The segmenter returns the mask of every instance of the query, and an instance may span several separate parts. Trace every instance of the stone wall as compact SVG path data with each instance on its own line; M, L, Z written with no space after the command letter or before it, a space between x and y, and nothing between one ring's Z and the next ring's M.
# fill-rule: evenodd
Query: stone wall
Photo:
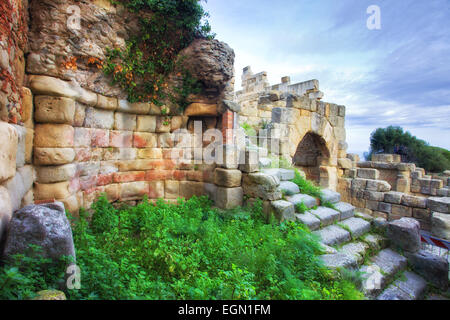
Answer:
M0 3L0 133L1 140L0 147L0 241L13 212L23 206L33 202L33 194L32 190L34 179L34 170L32 166L33 125L32 112L32 100L30 90L24 86L26 82L24 56L28 49L27 37L28 7L27 1L11 0L5 0Z
M193 76L202 82L204 89L202 93L188 97L188 107L184 110L172 102L159 106L149 103L129 103L123 90L113 84L91 59L104 60L107 47L123 47L128 36L137 30L137 17L106 0L82 1L30 0L22 2L9 0L0 4L7 14L2 16L2 26L9 24L10 28L2 29L0 41L1 66L0 88L0 135L4 137L0 146L0 238L13 212L28 204L58 200L64 203L67 211L76 215L81 207L88 208L103 193L112 201L139 201L145 196L152 200L161 199L174 202L180 197L189 198L195 195L208 195L223 208L242 204L242 192L239 179L226 179L230 175L236 175L235 168L217 168L216 159L206 161L205 150L215 141L214 148L225 149L217 144L217 135L204 136L206 130L217 130L221 144L226 144L234 124L234 112L228 108L234 94L234 52L229 46L216 40L196 40L179 55L185 56L186 66ZM75 12L71 5L76 5L79 10L80 28L75 30L68 22ZM170 74L171 85L178 85L177 77ZM26 30L28 6L30 14L29 21L30 31ZM189 143L180 146L181 139L188 139ZM228 202L226 195L237 194ZM220 152L217 157L228 155Z
M283 77L281 84L270 86L267 81L267 73L263 72L255 75L251 71L249 66L244 71L242 78L243 90L236 92L236 101L242 106L238 114L238 125L246 124L254 127L259 133L259 141L251 141L262 147L268 148L270 152L283 157L305 172L308 179L315 180L320 186L335 190L337 186L337 179L344 173L339 159L346 158L347 151L345 124L345 106L320 101L323 95L319 90L319 84L317 80L313 80L291 85L288 77ZM261 144L261 136L267 137L265 138ZM303 161L308 157L312 161ZM265 129L262 133L259 129Z
M339 180L338 190L341 194L343 200L351 203L363 212L378 217L384 218L390 221L399 219L403 217L412 217L419 221L422 230L431 231L434 235L446 239L450 239L449 229L450 225L449 205L450 201L448 191L450 174L447 172L433 179L431 175L426 175L424 170L411 163L402 163L399 155L374 155L371 161L360 162L358 156L349 154L347 160L343 162L344 168L344 174Z

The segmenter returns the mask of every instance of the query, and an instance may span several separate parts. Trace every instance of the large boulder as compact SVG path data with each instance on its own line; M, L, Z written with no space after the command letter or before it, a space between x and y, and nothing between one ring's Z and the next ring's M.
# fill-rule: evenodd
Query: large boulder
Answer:
M15 254L22 254L27 252L31 244L36 245L42 248L42 256L56 260L63 256L71 256L75 258L75 251L70 224L66 216L64 205L60 202L37 205L29 205L14 213L10 222L3 255L7 258Z
M204 84L208 88L216 88L218 93L222 92L233 78L234 74L234 60L235 56L234 52L226 43L215 40L198 39L193 42L185 49L179 55L184 58L183 63L193 76Z

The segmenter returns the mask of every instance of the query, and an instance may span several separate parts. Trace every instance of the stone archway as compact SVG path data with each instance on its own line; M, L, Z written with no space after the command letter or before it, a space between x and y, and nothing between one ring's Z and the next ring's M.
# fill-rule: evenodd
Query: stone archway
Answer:
M330 157L330 152L328 149L324 138L312 132L308 132L303 138L298 145L293 160L293 165L305 172L307 179L313 181L318 185L323 184L323 178L329 178L321 175L323 171L320 170L321 166L325 166L328 165Z

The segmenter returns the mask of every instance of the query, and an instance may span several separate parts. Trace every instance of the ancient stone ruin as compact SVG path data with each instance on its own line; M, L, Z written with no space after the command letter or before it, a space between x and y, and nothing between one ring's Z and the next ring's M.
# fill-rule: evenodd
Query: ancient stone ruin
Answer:
M321 237L328 252L323 258L328 266L360 268L382 283L377 287L368 282L365 289L368 296L386 298L420 298L426 286L425 279L445 289L448 284L448 262L439 257L429 256L420 250L420 229L442 240L450 241L450 173L434 176L410 163L402 163L397 155L375 155L371 161L360 161L357 155L347 153L344 106L325 102L317 79L291 85L289 77L283 77L280 84L269 85L266 72L254 74L248 66L242 76L242 90L234 92L234 51L226 44L216 40L195 40L184 52L186 65L206 89L200 94L190 95L186 109L170 103L160 106L148 102L129 103L126 94L90 62L90 58L104 59L106 48L125 45L125 38L136 29L132 14L122 14L124 9L107 1L8 0L2 2L0 58L0 236L4 240L9 223L15 212L28 205L58 201L63 203L67 211L75 215L83 208L88 208L104 193L109 201L133 203L147 197L152 201L160 199L175 203L177 199L208 195L220 209L230 209L262 200L266 214L273 214L280 220L290 220L305 224ZM300 193L299 187L290 181L295 177L292 168L273 168L274 157L286 162L323 189L324 199L333 205L334 209L326 207L316 198ZM418 273L408 273L407 280L420 284L417 292L398 291L398 285L388 282L406 267L408 261ZM81 22L85 27L75 32L67 28L67 7L76 3L83 13ZM370 264L362 266L364 253L371 248L381 250ZM408 254L401 255L388 248L390 238L392 245L402 247ZM388 230L389 239L369 232L375 229ZM304 203L310 210L299 215L295 205ZM241 127L246 125L255 128L255 135L246 135ZM432 275L430 260L441 273ZM339 252L331 246L344 245Z

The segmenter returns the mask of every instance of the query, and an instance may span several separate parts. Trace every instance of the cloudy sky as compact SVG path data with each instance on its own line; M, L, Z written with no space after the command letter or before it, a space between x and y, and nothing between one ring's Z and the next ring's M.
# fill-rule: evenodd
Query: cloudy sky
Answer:
M369 149L370 134L375 128L391 125L401 126L416 136L434 145L450 149L450 0L314 0L208 0L205 6L210 15L210 23L219 40L226 42L236 51L236 90L240 89L240 79L243 67L250 65L254 73L267 70L270 84L279 83L282 76L289 75L293 83L313 79L319 79L321 89L325 94L324 101L345 105L347 109L347 139L349 151L361 154ZM367 25L367 8L371 5L377 5L381 10L381 30L368 30Z

